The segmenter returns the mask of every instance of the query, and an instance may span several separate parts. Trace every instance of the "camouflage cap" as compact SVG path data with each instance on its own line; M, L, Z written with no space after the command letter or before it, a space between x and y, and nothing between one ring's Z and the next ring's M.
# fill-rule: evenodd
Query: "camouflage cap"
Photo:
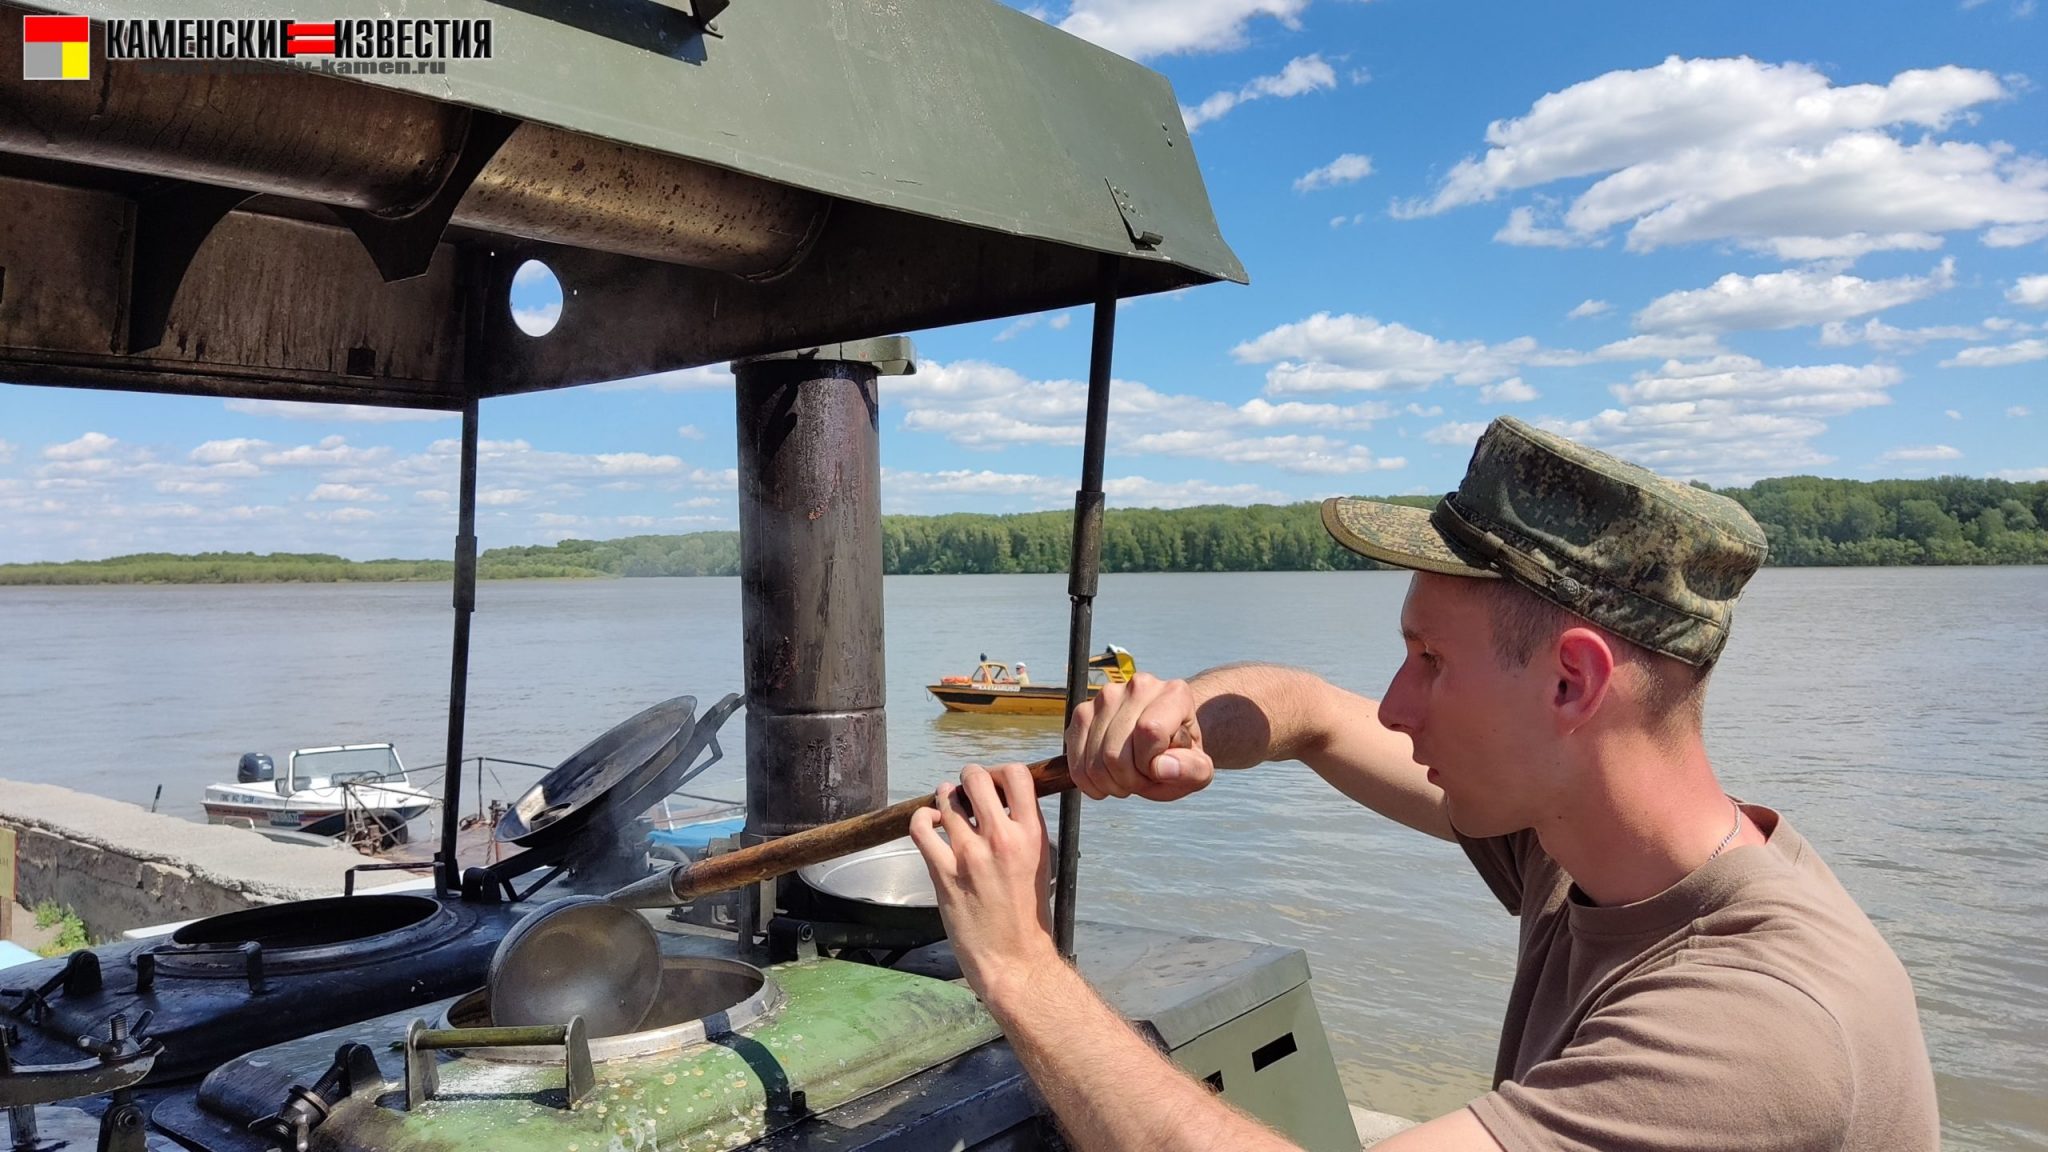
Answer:
M1323 524L1340 543L1364 556L1400 567L1460 576L1514 579L1543 597L1636 644L1696 666L1714 661L1725 644L1736 599L1767 553L1764 533L1744 508L1726 497L1674 481L1510 417L1500 417L1481 436L1460 487L1429 510L1358 498L1333 498L1323 503Z

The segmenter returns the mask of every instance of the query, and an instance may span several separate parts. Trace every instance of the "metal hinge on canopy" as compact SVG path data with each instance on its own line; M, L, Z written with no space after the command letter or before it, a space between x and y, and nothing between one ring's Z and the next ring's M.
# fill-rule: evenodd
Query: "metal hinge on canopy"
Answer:
M1154 249L1163 239L1163 233L1155 226L1148 223L1142 210L1130 193L1113 182L1106 180L1106 184L1132 243L1139 248Z

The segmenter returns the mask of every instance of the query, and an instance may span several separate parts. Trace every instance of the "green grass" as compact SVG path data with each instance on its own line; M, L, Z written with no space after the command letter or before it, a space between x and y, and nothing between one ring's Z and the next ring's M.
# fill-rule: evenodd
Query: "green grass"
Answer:
M84 923L72 909L47 900L38 904L34 910L35 924L40 929L59 928L58 935L40 950L40 956L57 957L88 947L91 943Z

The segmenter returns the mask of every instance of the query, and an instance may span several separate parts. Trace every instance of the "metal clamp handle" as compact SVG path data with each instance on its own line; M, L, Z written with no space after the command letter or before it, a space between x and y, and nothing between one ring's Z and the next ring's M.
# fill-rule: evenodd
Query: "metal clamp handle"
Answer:
M135 1085L148 1076L161 1049L157 1041L151 1040L118 1057L99 1057L67 1064L47 1065L15 1065L8 1076L0 1079L0 1109L39 1104L55 1103L82 1097L99 1096Z
M251 994L262 995L268 992L262 945L260 941L251 940L238 943L197 945L166 944L154 946L136 954L133 959L137 972L136 995L153 994L157 971L157 962L160 957L172 958L236 954L242 956L245 975Z
M437 1051L497 1047L563 1047L565 1051L565 1089L568 1107L573 1108L595 1089L594 1067L590 1054L586 1027L581 1016L573 1016L566 1025L438 1029L429 1029L423 1019L414 1019L409 1026L404 1043L406 1105L410 1112L434 1097L439 1088Z

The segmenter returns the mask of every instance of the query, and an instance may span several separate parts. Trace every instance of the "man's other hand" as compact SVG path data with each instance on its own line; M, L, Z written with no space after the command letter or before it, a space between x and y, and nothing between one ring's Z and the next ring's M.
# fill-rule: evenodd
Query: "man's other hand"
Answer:
M964 975L985 1002L991 1003L1047 965L1061 963L1051 933L1050 886L1051 854L1032 778L1026 765L1014 762L991 771L973 763L963 770L960 784L942 783L936 791L937 806L913 814L910 835L926 861L935 888L944 925ZM963 792L972 809L972 819L960 809L959 796Z
M1214 764L1203 747L1193 692L1185 680L1162 681L1141 671L1126 684L1107 684L1096 698L1077 707L1065 735L1065 751L1076 788L1093 799L1135 796L1157 801L1175 800L1206 787L1214 776Z

